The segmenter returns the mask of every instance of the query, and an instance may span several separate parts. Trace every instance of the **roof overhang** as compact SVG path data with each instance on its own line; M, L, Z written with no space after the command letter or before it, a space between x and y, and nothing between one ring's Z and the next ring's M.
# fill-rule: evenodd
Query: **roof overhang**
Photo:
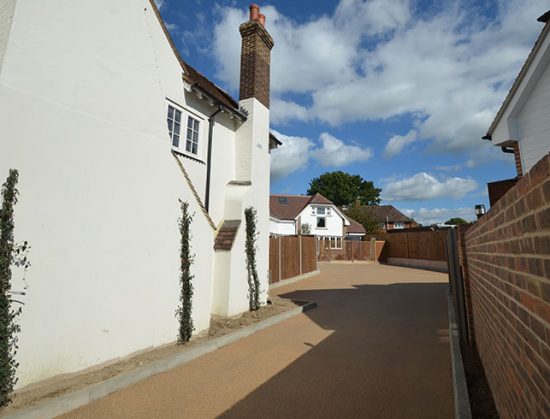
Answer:
M511 115L519 103L521 108L521 101L518 100L518 93L521 93L525 88L530 79L533 75L537 66L545 61L548 57L548 53L543 57L540 55L544 54L547 47L548 32L550 32L550 25L548 21L550 14L550 10L536 20L540 22L546 23L528 56L504 101L492 122L486 134L481 138L485 140L495 141L499 141L494 144L501 145L503 138L495 138L495 132L505 116ZM512 137L509 133L505 141L510 141ZM514 131L514 128L509 130L507 126L505 131Z
M191 84L193 85L188 85L190 90L201 100L207 100L210 105L213 106L215 105L221 108L223 112L227 113L232 119L235 118L242 122L246 121L248 117L242 109L238 110L229 107L219 101L199 85L197 84Z

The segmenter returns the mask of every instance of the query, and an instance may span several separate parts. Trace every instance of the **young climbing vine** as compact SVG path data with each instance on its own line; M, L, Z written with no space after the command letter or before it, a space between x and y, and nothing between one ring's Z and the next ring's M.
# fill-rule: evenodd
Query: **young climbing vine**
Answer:
M7 405L10 401L11 394L17 381L16 374L17 364L15 357L18 348L17 343L17 333L21 330L16 321L17 316L22 312L20 308L14 310L11 289L12 272L11 268L15 261L14 250L17 246L14 243L14 206L17 202L18 192L16 188L18 180L18 170L10 170L9 175L1 190L2 200L2 206L0 210L0 407Z
M248 280L248 286L249 310L254 311L260 309L260 301L259 297L260 293L260 286L256 264L256 247L257 233L256 229L257 219L256 210L252 207L245 209L246 235L245 249L247 266Z
M180 269L181 273L180 280L180 305L176 311L176 316L179 322L178 343L182 344L189 341L194 329L192 317L192 309L193 287L192 281L194 276L191 273L191 266L193 262L194 255L191 254L190 243L191 234L190 229L193 216L189 214L189 204L186 202L181 202L181 207L182 215L179 221L179 228L181 236L180 259Z

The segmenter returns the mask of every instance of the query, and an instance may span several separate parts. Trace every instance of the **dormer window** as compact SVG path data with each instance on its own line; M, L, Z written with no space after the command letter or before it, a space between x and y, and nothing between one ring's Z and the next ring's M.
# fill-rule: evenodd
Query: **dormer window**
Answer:
M167 121L169 134L171 141L172 147L185 154L188 154L200 158L201 151L200 136L200 120L181 108L169 103L167 113ZM181 138L183 128L185 138Z

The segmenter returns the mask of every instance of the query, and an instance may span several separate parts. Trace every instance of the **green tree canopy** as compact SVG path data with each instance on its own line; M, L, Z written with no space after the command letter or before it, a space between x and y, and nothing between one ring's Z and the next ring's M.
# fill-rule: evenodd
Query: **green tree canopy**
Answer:
M381 189L375 187L373 182L364 180L360 175L353 175L340 171L327 172L310 181L310 187L307 193L310 195L317 193L321 194L338 206L352 205L358 198L362 205L370 205L379 204L381 200L380 197Z
M455 217L446 221L444 224L449 225L455 225L468 224L468 221L465 220L459 217Z
M356 221L362 225L365 229L367 234L371 234L375 233L380 230L379 223L359 208L349 208L345 213L348 217Z

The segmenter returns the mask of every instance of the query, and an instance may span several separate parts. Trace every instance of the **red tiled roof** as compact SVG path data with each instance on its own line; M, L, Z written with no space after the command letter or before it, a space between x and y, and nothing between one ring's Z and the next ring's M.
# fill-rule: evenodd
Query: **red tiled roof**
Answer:
M334 205L332 202L320 194L318 193L312 196L298 195L270 195L270 215L275 218L282 220L294 220L306 206L310 204L329 205Z
M412 220L391 205L367 205L359 208L363 213L370 217L375 221L381 223L388 221L388 222L392 222L396 221L405 222Z
M366 231L362 225L356 221L348 217L347 217L350 222L350 224L347 228L347 232L349 233L358 234L366 234Z
M312 197L300 195L270 195L270 215L275 218L282 220L294 220L298 215L307 205Z

